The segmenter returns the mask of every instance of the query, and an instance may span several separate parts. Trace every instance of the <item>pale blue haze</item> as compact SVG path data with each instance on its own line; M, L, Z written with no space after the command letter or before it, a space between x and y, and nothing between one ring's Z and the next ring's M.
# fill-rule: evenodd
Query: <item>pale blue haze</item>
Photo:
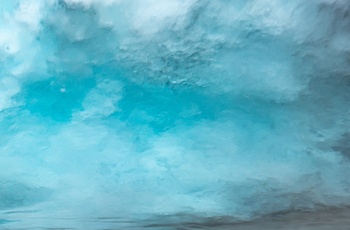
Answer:
M117 217L134 220L166 215L193 215L203 217L229 216L238 221L249 220L274 213L301 210L317 210L327 207L350 206L350 16L350 3L344 0L250 0L244 1L210 0L28 0L16 1L0 0L0 225L7 229L63 227L78 229L102 229L101 225L75 221L57 222L57 218L89 219L105 217Z

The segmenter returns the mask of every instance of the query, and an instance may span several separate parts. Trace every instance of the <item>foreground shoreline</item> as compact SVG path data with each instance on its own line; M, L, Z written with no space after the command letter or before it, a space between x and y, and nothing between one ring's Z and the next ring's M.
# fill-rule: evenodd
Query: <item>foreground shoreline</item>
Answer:
M236 230L275 230L279 229L286 230L346 230L350 229L350 207L340 207L338 208L326 208L316 211L304 210L271 214L252 220L243 222L231 217L226 216L220 217L202 217L189 214L183 214L167 216L159 216L155 218L135 220L117 217L102 217L80 218L41 217L36 216L35 212L24 212L19 215L9 215L10 219L6 220L0 221L0 229L9 230L15 229L19 230L38 229L51 229L53 228L77 230L83 229L90 230L101 229L101 227L106 230L129 229L144 229L167 230L175 230L179 229L186 230L196 229L227 230L233 229Z

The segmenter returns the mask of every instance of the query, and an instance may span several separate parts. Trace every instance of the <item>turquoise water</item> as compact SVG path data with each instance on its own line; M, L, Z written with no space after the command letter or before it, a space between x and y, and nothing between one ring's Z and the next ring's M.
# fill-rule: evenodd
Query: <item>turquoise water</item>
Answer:
M162 1L86 0L10 1L0 0L0 226L6 229L35 229L39 228L82 229L147 228L231 228L236 224L283 212L317 211L326 207L341 207L350 205L349 98L349 4L344 1L242 1L170 0Z

